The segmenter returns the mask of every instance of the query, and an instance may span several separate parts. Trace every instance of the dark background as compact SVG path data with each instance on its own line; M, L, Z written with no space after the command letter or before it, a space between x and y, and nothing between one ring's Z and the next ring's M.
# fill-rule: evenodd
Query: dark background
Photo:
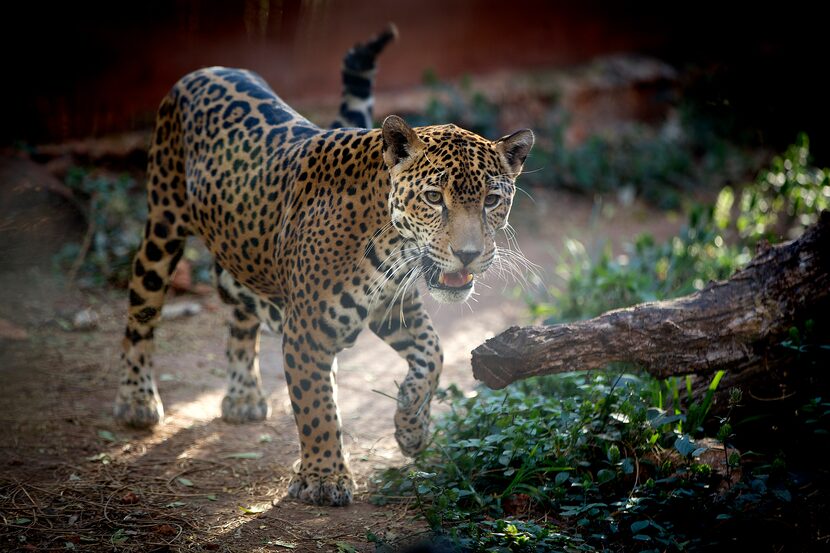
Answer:
M379 2L374 0L252 0L233 2L214 0L126 0L114 2L15 2L3 8L0 38L5 61L2 143L44 143L150 127L156 106L169 87L185 72L208 65L240 66L258 71L289 102L301 105L318 98L335 98L339 91L339 63L348 47L395 21L402 39L383 56L377 89L388 92L421 83L424 70L433 70L441 80L496 71L570 66L603 54L631 51L656 56L685 71L689 88L701 105L720 116L741 139L778 149L793 141L797 131L809 132L818 161L828 160L828 105L823 81L826 65L825 25L816 10L785 4L735 6L727 2L554 2L539 0L431 0Z

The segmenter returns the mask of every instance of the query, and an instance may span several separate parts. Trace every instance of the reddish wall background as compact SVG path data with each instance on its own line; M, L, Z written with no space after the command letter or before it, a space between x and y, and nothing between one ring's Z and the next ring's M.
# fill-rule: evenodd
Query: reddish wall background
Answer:
M705 0L692 3L587 1L565 2L539 0L246 0L237 2L216 0L95 0L84 2L20 2L0 8L0 46L7 60L3 87L8 106L0 140L43 142L129 130L150 125L158 101L177 78L193 69L208 65L241 66L260 72L288 102L306 103L311 99L339 94L339 61L348 48L394 20L402 39L383 56L378 88L387 91L420 83L424 70L433 69L443 79L504 69L563 66L584 61L596 55L622 51L648 52L673 62L721 63L750 74L775 67L777 60L803 68L820 42L819 19L815 14L757 7L751 12ZM757 96L782 94L791 88L776 72L759 78ZM800 95L802 105L824 105L816 91Z

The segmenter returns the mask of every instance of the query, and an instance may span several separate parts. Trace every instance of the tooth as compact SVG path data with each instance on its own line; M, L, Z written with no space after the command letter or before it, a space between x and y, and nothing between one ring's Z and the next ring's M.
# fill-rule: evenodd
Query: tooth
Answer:
M470 283L473 279L473 275L469 273L468 273L466 277L466 281L465 284L468 283Z
M442 271L442 273L440 273L438 279L438 283L441 285L445 285L445 275Z

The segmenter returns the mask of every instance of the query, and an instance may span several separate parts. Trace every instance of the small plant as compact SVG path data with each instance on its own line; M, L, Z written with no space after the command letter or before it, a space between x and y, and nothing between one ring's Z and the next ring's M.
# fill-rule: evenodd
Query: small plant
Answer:
M805 227L816 222L819 212L830 208L830 171L810 165L809 138L802 133L783 155L774 158L769 169L761 172L753 184L743 189L740 195L736 227L742 239L752 245L761 240L776 241L782 236L786 239L798 237Z
M88 228L85 236L81 243L68 242L55 257L55 264L59 270L68 272L73 278L77 276L79 283L88 286L99 286L106 283L121 286L129 280L132 258L140 242L146 217L146 205L141 188L133 179L125 175L115 176L94 173L76 167L67 174L66 184L77 196L89 205L87 214Z
M703 288L707 282L726 278L752 257L747 247L731 246L726 243L727 229L716 223L716 211L714 207L697 207L692 210L688 223L676 236L662 244L657 244L651 236L643 235L632 244L625 246L625 254L614 256L609 246L602 249L598 255L591 255L580 242L568 238L565 244L565 257L557 269L557 274L565 283L564 287L550 290L550 300L529 299L532 314L546 318L546 323L564 322L595 316L607 310L686 294Z

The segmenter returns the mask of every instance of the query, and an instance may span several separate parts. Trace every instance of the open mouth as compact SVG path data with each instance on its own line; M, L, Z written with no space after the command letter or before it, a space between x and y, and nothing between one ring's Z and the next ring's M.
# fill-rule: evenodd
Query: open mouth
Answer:
M463 270L456 272L448 273L439 271L437 268L431 272L427 281L429 286L433 288L452 290L463 290L472 287L474 278L472 274Z

